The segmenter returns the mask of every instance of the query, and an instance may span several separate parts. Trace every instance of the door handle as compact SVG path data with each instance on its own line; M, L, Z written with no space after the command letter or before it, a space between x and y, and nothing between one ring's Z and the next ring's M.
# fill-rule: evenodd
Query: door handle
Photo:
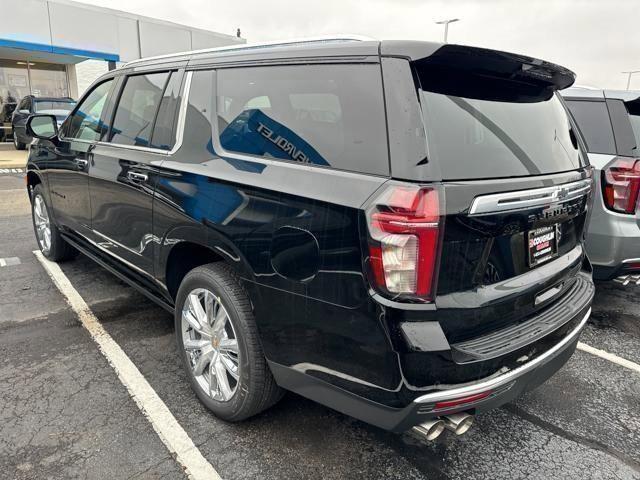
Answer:
M128 178L132 181L141 183L147 181L148 177L146 174L136 172L132 171L128 171L127 174Z
M88 160L84 159L76 159L75 162L79 168L84 170L88 165Z

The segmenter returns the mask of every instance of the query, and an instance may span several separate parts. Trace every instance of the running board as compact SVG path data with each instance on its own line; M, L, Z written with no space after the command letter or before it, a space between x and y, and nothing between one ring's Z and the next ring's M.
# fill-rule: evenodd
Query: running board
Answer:
M144 287L123 272L95 253L84 246L74 238L62 232L61 232L64 239L66 241L80 252L132 287L158 305L167 311L173 314L174 312L174 306L169 304L162 298L149 291Z

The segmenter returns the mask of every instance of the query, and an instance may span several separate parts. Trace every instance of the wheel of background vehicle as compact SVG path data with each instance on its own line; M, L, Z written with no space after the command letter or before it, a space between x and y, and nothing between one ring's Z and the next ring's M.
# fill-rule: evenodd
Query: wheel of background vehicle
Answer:
M58 228L51 219L50 209L46 202L43 190L42 185L38 183L33 190L32 197L32 219L38 245L40 250L47 259L58 262L73 258L78 252L63 239Z
M17 135L14 129L13 134L13 140L14 146L16 150L23 150L26 148L26 144L18 141Z
M181 284L178 292L175 313L175 326L178 348L192 387L203 404L209 408L218 417L228 421L241 421L270 407L280 399L284 392L277 386L265 359L248 296L231 269L223 263L213 263L196 268L187 274Z

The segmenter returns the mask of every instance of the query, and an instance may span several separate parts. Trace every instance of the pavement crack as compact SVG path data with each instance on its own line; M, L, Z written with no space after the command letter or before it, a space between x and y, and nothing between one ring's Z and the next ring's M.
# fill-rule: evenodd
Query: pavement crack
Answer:
M516 415L537 426L552 433L568 440L582 445L588 448L594 449L609 455L620 461L633 470L640 473L640 463L626 454L597 440L585 437L565 430L513 404L506 404L501 408L512 414Z

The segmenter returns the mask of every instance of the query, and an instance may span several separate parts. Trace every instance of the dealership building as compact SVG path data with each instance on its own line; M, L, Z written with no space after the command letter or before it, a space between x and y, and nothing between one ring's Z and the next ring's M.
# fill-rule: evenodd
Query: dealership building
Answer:
M119 11L66 0L0 0L3 20L0 24L0 142L11 139L11 115L20 99L27 95L47 97L70 97L77 99L91 82L102 73L130 60L169 53L244 43L243 39L237 37Z

